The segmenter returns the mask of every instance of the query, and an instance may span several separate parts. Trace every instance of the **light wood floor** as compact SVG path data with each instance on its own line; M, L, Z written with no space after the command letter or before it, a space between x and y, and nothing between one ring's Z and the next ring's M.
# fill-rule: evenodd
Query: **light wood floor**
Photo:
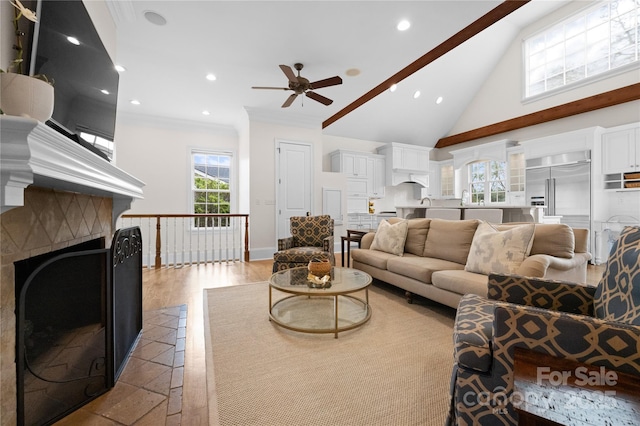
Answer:
M203 289L208 288L259 282L268 280L271 274L272 260L241 263L192 266L178 269L145 270L143 275L144 287L143 299L145 311L183 304L188 304L188 312L183 392L182 425L208 425L208 420L203 313ZM594 284L598 282L602 274L603 266L588 266L588 282ZM338 254L336 261L340 265L341 258Z

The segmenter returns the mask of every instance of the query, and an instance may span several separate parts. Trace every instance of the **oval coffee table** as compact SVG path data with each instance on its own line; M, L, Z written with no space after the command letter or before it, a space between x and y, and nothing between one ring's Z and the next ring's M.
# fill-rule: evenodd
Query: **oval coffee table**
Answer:
M280 326L294 331L310 333L333 333L336 339L339 332L353 329L366 323L371 318L371 309L368 298L368 288L372 281L371 276L364 272L350 268L332 267L330 285L324 288L316 288L308 278L308 271L306 267L299 267L276 272L271 277L269 281L269 312L270 320ZM273 289L290 295L274 301ZM366 293L364 300L351 294L362 290Z

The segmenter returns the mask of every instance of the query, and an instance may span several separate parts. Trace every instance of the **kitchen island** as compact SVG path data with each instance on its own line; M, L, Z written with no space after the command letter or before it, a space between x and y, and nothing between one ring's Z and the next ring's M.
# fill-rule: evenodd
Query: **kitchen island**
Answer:
M416 215L412 217L425 217L426 210L431 209L457 209L462 210L460 218L465 219L465 210L478 209L499 209L503 210L503 223L512 222L533 222L542 223L545 221L544 214L544 206L491 205L487 206L479 205L464 205L455 207L451 206L439 206L435 205L431 206L427 205L416 204L414 205L406 205L396 206L396 213L397 217L405 218L410 214Z

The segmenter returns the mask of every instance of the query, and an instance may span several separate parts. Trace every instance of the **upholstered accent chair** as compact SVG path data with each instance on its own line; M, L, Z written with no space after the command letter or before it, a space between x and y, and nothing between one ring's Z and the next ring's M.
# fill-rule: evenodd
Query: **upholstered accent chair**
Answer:
M284 238L278 240L278 252L274 253L273 272L300 266L307 266L310 261L315 258L320 259L327 259L335 266L334 243L334 220L328 215L320 215L318 216L294 216L290 218L290 237Z
M511 275L489 275L488 298L472 295L464 295L459 304L454 325L454 362L451 384L451 408L447 421L447 425L516 425L519 421L513 404L514 378L514 347L520 347L544 354L640 376L640 227L626 227L613 247L602 278L596 288L564 281L555 281Z

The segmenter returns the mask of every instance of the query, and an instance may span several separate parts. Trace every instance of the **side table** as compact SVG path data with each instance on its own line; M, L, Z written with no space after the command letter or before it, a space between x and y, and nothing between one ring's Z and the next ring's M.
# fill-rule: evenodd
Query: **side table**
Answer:
M357 242L359 247L361 247L361 241L363 236L370 232L375 232L377 229L346 229L347 235L341 237L342 266L345 267L345 241L347 246L346 266L350 268L350 248L351 242Z

